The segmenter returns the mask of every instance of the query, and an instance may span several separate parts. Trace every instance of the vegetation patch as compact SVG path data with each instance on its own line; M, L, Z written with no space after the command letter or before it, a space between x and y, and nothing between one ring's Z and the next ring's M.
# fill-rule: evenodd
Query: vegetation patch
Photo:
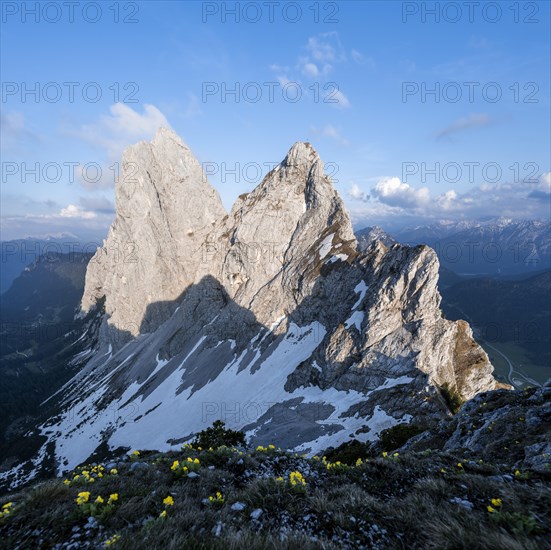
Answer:
M447 406L453 414L457 413L461 407L463 403L463 401L459 393L455 389L451 388L448 384L445 384L440 387L441 394L445 401Z
M414 436L424 432L423 428L415 424L398 424L381 432L380 441L380 445L383 450L387 452L392 451L401 447Z
M284 451L273 445L255 447L216 445L227 440L225 427L218 425L211 430L224 438L200 439L213 445L184 444L180 450L164 453L133 451L111 463L84 464L62 478L46 481L0 499L0 546L8 548L107 548L135 549L166 548L413 548L480 548L483 540L484 548L542 549L551 535L549 477L540 471L517 471L509 464L487 462L463 455L435 451L381 452L374 447L354 441L315 458ZM386 435L394 446L413 433L394 430Z

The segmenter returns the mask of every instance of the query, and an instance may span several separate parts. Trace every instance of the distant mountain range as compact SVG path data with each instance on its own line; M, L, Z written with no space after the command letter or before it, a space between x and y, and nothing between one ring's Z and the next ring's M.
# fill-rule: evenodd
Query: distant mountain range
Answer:
M476 220L455 222L440 221L433 224L404 228L392 234L393 239L403 244L427 244L435 250L439 258L441 265L459 274L474 275L493 275L497 276L514 274L533 273L551 268L551 221L521 220L500 217L477 221Z
M396 243L397 241L379 226L371 226L355 232L355 235L358 241L358 245L360 249L367 250L368 247L373 241L378 240L388 247Z
M58 233L51 235L44 235L20 239L0 241L1 254L0 259L0 294L6 292L15 279L22 273L25 268L34 262L41 256L48 256L50 259L74 252L94 253L101 240L86 240L71 233Z

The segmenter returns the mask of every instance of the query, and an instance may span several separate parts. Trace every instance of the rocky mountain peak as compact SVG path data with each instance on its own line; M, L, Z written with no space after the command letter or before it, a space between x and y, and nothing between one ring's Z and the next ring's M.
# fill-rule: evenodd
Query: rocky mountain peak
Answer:
M320 158L317 152L309 142L296 142L290 149L282 163L285 167L294 167L305 168L310 167L321 159Z
M81 306L84 313L91 309L100 298L105 297L106 327L134 336L140 333L153 331L173 311L173 303L185 288L194 282L201 262L201 248L206 236L226 213L217 191L208 182L199 163L185 143L172 130L161 128L151 143L141 142L128 148L123 154L122 173L116 185L116 218L102 247L98 249L87 271L86 284ZM117 332L117 342L123 340Z
M316 264L304 265L305 259L318 254L321 246L325 255L344 242L350 250L355 249L355 239L349 217L314 148L308 143L296 142L280 164L270 172L252 192L239 197L228 217L215 190L207 181L199 163L189 148L172 130L160 128L151 143L141 142L128 148L123 155L123 173L116 187L117 215L104 246L98 250L88 270L82 308L85 313L104 295L107 316L105 326L116 329L116 339L121 342L120 331L134 335L155 330L176 308L179 297L189 286L210 275L220 282L231 297L247 308L254 302L261 305L255 313L263 320L275 310L283 312L295 307L300 296L289 296L280 289L289 272L308 271ZM270 304L262 296L268 282L281 290L277 294L269 290ZM303 294L309 290L309 285L302 285ZM104 336L109 339L110 330L104 330Z
M228 215L188 147L168 130L161 130L151 143L141 143L126 150L123 176L132 176L133 162L139 169L134 179L117 185L117 216L106 241L89 265L82 307L86 312L99 298L106 298L101 335L84 368L61 398L68 411L77 397L90 405L70 421L58 420L49 433L55 442L57 460L83 461L102 442L114 447L170 449L204 428L206 402L219 418L245 431L254 444L270 444L312 453L355 437L362 441L375 441L383 429L415 419L440 418L449 413L445 392L465 400L482 391L498 388L486 353L475 343L469 325L444 319L439 308L438 259L431 247L385 244L377 239L362 250L358 248L347 211L311 144L297 142L278 166L271 170L254 190L240 197ZM134 402L140 413L132 423L112 424L103 410ZM74 426L89 426L98 437L83 444ZM129 242L135 245L128 256L116 256L117 246ZM255 408L226 414L248 403Z

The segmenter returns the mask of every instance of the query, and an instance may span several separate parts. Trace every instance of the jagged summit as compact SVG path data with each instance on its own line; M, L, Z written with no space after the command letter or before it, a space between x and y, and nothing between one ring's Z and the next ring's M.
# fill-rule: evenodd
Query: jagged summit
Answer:
M103 332L106 338L116 329L113 339L121 342L119 331L128 332L132 335L155 330L173 311L177 297L204 276L214 275L233 298L239 290L242 301L249 306L260 289L282 272L282 266L303 259L308 249L329 226L334 226L338 241L354 242L352 227L342 201L323 170L323 163L310 143L295 143L279 166L270 172L252 192L238 199L228 217L217 192L206 179L200 164L186 144L170 129L160 127L151 143L141 142L126 149L123 158L123 173L116 187L117 215L104 245L96 254L88 271L81 309L86 312L105 295L106 318ZM155 308L156 314L146 314L147 305L163 301L163 307ZM291 304L279 304L278 309L290 308Z
M73 359L82 369L57 396L59 411L41 430L46 441L38 456L52 458L62 471L84 461L98 449L123 447L163 450L178 446L217 418L245 431L253 444L274 443L285 448L314 453L353 438L375 441L383 429L402 423L449 415L443 390L464 399L498 386L486 353L474 342L469 324L444 320L439 308L438 259L430 247L386 246L377 240L359 252L348 214L312 145L296 142L280 165L272 170L252 192L239 198L229 214L225 213L217 193L204 178L199 164L179 138L162 129L151 143L139 143L126 151L123 178L138 166L135 182L126 181L117 185L117 215L107 239L88 267L82 308L88 312L99 299L105 304L94 319L102 327L98 334L91 324L86 335L94 345ZM136 413L121 422L105 411L129 407ZM133 245L132 250L119 250L124 243Z
M181 139L171 130L161 127L151 143L141 142L124 151L122 173L116 186L116 216L103 246L97 250L88 270L81 309L86 313L100 298L105 297L105 307L108 318L104 327L108 333L108 326L135 336L141 332L154 330L171 311L168 302L176 299L183 290L195 281L201 257L201 249L205 236L226 213L218 193L205 178L201 165ZM167 302L166 307L162 307L158 317L145 315L147 306L156 302Z
M296 142L290 149L282 163L282 165L289 167L291 166L300 167L312 166L315 162L321 160L317 152L309 142Z

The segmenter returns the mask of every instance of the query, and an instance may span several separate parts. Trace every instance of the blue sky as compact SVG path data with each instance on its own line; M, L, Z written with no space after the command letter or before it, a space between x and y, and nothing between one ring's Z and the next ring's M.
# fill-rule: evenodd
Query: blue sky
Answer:
M141 139L151 139L158 125L169 125L184 139L207 168L228 210L238 195L253 188L272 165L280 161L294 142L308 140L316 147L358 227L377 223L388 228L437 219L466 219L494 216L548 218L550 205L550 2L481 2L469 10L465 2L276 2L270 6L261 2L119 2L117 23L111 2L80 3L71 16L63 2L33 14L34 2L3 2L2 7L2 239L69 231L81 236L102 237L113 217L114 171L124 147ZM237 86L240 98L221 92Z

